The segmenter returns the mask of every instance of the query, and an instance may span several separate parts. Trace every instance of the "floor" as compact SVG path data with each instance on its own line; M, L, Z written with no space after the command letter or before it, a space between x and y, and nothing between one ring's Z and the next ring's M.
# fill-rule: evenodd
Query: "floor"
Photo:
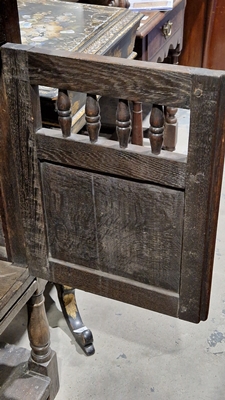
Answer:
M63 318L57 299L56 291L53 286L46 300L48 317L51 333L51 346L57 352L60 378L60 390L55 400L127 400L139 399L164 400L225 400L225 237L225 181L224 179L221 201L215 256L215 264L209 317L207 321L196 325L132 306L79 291L77 291L77 298L81 314L84 321L93 333L96 352L92 357L86 357L76 344ZM1 338L7 342L29 347L26 331L26 310L23 309ZM188 119L187 111L179 110L180 131L178 148L180 152L184 152Z

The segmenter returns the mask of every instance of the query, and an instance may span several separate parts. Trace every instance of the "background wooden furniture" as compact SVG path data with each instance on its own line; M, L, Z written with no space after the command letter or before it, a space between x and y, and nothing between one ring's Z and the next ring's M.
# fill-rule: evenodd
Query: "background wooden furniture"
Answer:
M137 31L135 46L135 50L137 53L137 58L141 60L155 62L163 62L168 55L170 50L174 50L179 54L182 48L183 40L183 32L184 16L186 0L174 0L173 10L166 12L150 12L145 14Z
M135 50L137 53L137 58L140 60L154 62L165 62L174 64L178 64L178 58L182 50L183 38L183 29L186 0L174 0L173 9L167 12L148 12L143 18L137 31L135 46ZM177 109L171 106L164 108L165 114L165 126L163 146L165 150L174 151L176 146L177 138L177 129L178 127L176 115ZM142 145L143 141L141 133L142 120L140 117L142 106L136 103L134 106L133 117L133 122L132 143Z
M137 28L141 19L141 15L121 8L104 7L87 4L68 3L63 1L55 1L49 0L45 1L44 5L36 0L28 0L24 1L18 0L19 13L22 43L33 45L40 47L45 46L50 46L55 49L94 54L106 55L125 58L132 57L136 33ZM58 118L57 107L58 88L46 88L40 87L42 119L45 124L49 126L59 127ZM71 102L72 124L73 133L77 133L85 124L84 108L85 106L86 95L76 92L69 93Z
M183 65L219 69L225 69L225 46L224 42L225 28L225 5L223 0L187 0L186 13L185 11L184 34L184 48L179 62Z
M63 53L9 44L2 47L3 74L10 128L2 137L2 144L5 149L3 163L3 195L11 194L13 201L17 200L20 212L18 213L25 236L27 262L31 273L51 281L61 283L194 322L206 319L208 312L221 181L224 156L224 76L222 72L208 71L161 64L148 63L90 55ZM190 108L191 116L188 156L163 151L157 156L145 147L130 145L125 150L120 148L118 143L102 138L98 139L99 115L97 100L94 93L125 99ZM97 143L90 143L87 136L73 134L66 139L59 131L41 128L40 114L32 112L39 109L39 99L37 89L38 84L52 86L89 93L86 108L88 131L92 139L95 131ZM121 100L124 112L117 115L119 140L122 144L129 128L126 110L126 100ZM162 128L151 131L152 152L162 136ZM18 183L14 190L9 185L14 176Z

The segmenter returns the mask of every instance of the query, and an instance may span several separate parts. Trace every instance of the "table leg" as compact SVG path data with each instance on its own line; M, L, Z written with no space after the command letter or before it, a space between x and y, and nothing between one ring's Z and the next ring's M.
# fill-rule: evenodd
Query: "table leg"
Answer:
M50 335L48 322L45 310L43 291L38 288L27 304L28 308L28 334L30 342L31 349L31 355L28 364L29 370L49 377L51 380L50 393L49 400L53 400L58 392L59 386L58 368L57 363L56 354L50 347Z
M95 351L93 344L93 336L91 330L86 327L83 322L80 315L77 304L75 294L75 289L68 286L62 285L56 285L59 300L62 310L65 319L69 328L78 344L87 356L94 355Z

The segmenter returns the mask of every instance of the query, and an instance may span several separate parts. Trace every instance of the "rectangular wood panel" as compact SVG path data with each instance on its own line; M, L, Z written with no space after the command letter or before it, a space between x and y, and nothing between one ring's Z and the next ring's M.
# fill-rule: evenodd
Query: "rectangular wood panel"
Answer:
M184 195L183 191L159 187L155 185L106 176L99 174L54 165L43 162L41 167L44 192L44 203L47 220L47 226L50 254L53 258L81 265L148 284L178 292L179 288L182 238Z

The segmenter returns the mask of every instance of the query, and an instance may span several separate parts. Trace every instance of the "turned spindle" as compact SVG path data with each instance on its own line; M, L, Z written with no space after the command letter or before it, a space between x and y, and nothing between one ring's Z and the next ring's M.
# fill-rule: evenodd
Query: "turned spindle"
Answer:
M162 147L164 150L173 151L175 150L177 141L177 135L178 127L176 115L177 111L177 108L171 107L165 107L165 127L164 132L163 143Z
M93 143L97 142L101 126L100 109L99 103L97 99L96 95L87 94L86 104L85 109L85 114L87 131L90 139L90 142Z
M37 291L28 302L28 334L30 342L31 349L31 358L37 363L44 363L50 360L51 356L50 340L50 336L49 327L45 310L43 291Z
M143 144L143 140L142 121L142 103L140 102L133 102L132 124L132 143L138 145L142 146Z
M156 155L160 154L162 146L163 141L164 123L164 115L163 110L161 105L155 105L154 103L150 116L150 121L149 136L151 147L152 153Z
M131 124L130 109L128 101L126 100L119 99L116 115L116 130L120 148L127 148L129 142L131 131Z
M62 131L63 137L69 137L71 133L72 118L71 115L71 104L67 90L63 90L59 89L58 94L57 104L58 114L58 120Z
M59 389L59 381L57 361L56 354L50 347L50 337L49 326L45 310L43 291L39 287L37 290L28 302L28 334L30 342L31 350L32 348L30 358L28 362L28 366L29 370L35 373L42 375L48 376L50 379L50 392L48 400L54 400L57 393Z

